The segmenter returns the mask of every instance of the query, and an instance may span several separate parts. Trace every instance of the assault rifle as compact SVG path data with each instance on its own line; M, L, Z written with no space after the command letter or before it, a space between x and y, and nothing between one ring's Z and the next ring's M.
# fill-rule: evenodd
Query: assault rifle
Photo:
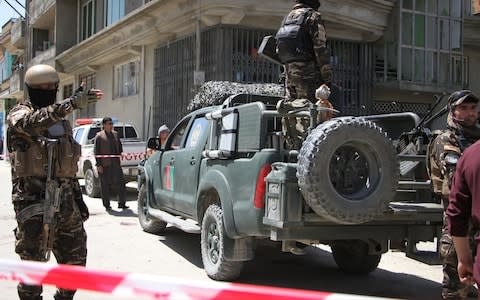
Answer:
M411 131L403 133L399 138L399 151L397 152L402 152L405 148L415 146L417 154L424 154L426 147L429 143L432 136L432 133L430 129L425 126L449 111L446 105L444 107L434 114L434 113L437 108L442 102L444 98L447 94L443 92L442 94L434 95L435 101L433 105L414 128Z
M58 142L58 139L51 139L44 137L39 137L38 139L43 145L47 147L48 165L47 177L45 195L43 214L43 236L40 249L43 261L49 261L55 238L55 231L57 219L55 215L59 212L61 196L61 189L58 182L54 178L54 165L56 154L56 146Z

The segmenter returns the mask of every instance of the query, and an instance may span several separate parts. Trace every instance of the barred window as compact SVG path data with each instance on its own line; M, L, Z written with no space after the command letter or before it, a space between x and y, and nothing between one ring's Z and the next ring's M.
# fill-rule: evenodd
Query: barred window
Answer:
M73 84L67 84L69 85L64 85L63 88L63 98L61 99L65 99L68 98L73 95Z
M430 83L464 85L467 81L465 68L467 58L463 56L462 44L464 7L464 2L457 0L402 0L400 21L401 39L400 51L401 63L401 80L419 83Z

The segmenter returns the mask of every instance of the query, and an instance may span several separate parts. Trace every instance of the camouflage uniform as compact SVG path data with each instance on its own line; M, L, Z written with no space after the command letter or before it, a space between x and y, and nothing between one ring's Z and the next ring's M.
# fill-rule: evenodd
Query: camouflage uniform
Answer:
M300 57L298 61L281 61L285 64L286 88L286 100L282 100L277 107L281 113L294 109L308 107L311 102L315 102L315 92L318 87L324 83L330 84L332 80L332 70L329 64L329 52L326 46L326 32L320 13L304 3L297 3L286 17L279 32L287 20L298 18L300 14L305 14L305 19L302 25L302 30L306 32L306 36L309 40L306 43L308 54L307 52L304 58ZM299 149L304 139L308 122L303 118L286 118L282 121L287 144L290 149Z
M466 286L460 282L457 269L458 263L457 257L452 238L448 232L448 219L446 218L445 211L448 206L449 197L452 180L455 173L456 165L457 161L464 150L475 142L478 138L465 136L453 121L450 113L448 119L448 129L444 132L436 137L429 146L429 153L430 175L432 181L434 193L438 195L442 200L444 208L444 221L440 243L440 257L442 261L444 278L443 279L442 297L445 299L465 299L471 290L470 286ZM472 249L475 249L473 242L473 234L471 234Z
M35 106L28 101L17 105L12 109L7 118L8 126L8 141L9 151L15 154L11 161L12 167L12 199L17 220L17 227L14 231L16 239L15 250L22 260L42 261L44 253L40 249L43 236L43 210L28 214L26 208L43 207L43 202L45 198L46 180L46 163L47 152L45 147L35 138L39 136L51 137L49 131L56 123L64 127L63 136L58 139L62 144L68 148L57 147L57 155L69 158L70 166L65 166L65 161L59 158L55 161L56 169L55 174L74 174L65 177L56 176L56 180L62 189L61 200L55 230L54 242L52 251L58 263L85 266L87 253L86 242L87 237L82 223L88 216L88 210L83 202L82 195L78 181L74 176L77 161L80 155L80 149L78 144L78 151L64 151L70 147L74 147L75 143L72 136L70 124L63 117L72 112L74 107L70 98L60 103L41 108ZM20 299L42 299L42 287L23 284L18 284L18 292ZM73 299L74 291L62 289L58 289L55 295L55 300L66 299ZM33 159L31 154L32 148L37 151ZM32 163L29 167L28 160Z

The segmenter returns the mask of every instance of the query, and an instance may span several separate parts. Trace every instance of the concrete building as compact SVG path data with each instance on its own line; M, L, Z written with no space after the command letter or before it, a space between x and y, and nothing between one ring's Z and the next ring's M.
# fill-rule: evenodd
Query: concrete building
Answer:
M7 23L2 25L2 31L0 35L0 141L5 141L5 120L8 113L18 100L22 99L24 94L23 91L23 62L24 32L24 22L17 18L12 18ZM0 150L4 149L3 144L2 143Z
M111 116L134 124L144 137L154 134L162 123L172 126L184 112L198 85L204 80L227 80L241 82L278 82L278 67L258 57L256 51L264 35L275 33L283 17L292 6L292 0L152 0L26 0L28 15L26 22L25 57L28 66L39 63L54 65L61 73L60 97L68 97L84 80L88 87L96 87L105 91L105 98L77 114L73 118ZM480 17L471 15L476 12L476 0L323 0L320 10L325 21L332 54L331 59L335 72L335 82L341 89L337 100L344 114L363 114L399 111L415 111L423 115L431 106L434 94L462 88L471 88L480 93L479 77L473 75L480 63Z

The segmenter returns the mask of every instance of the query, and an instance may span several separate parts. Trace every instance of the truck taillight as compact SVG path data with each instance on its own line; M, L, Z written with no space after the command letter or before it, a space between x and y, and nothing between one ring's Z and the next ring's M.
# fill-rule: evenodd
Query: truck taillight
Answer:
M265 200L264 202L266 186L265 177L269 174L272 169L271 165L270 164L266 164L261 167L261 168L258 175L256 186L254 201L254 207L259 209L265 207Z

